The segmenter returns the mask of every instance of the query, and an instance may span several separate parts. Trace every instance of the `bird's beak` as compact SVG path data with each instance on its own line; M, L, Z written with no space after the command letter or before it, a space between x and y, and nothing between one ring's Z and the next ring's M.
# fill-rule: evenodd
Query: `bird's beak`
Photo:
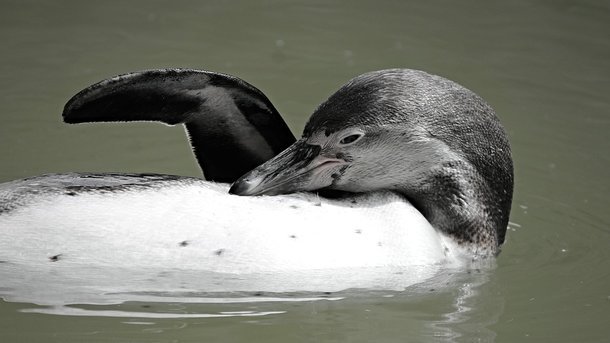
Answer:
M322 156L320 145L307 144L302 138L275 157L249 172L234 182L229 191L231 194L251 196L256 195L271 195L314 190L324 188L331 185L336 174L347 162L340 158Z

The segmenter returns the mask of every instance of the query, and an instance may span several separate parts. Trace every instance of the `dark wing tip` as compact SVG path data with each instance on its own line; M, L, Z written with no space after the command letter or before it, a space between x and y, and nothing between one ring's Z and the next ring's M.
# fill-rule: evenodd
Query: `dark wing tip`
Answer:
M196 111L202 103L201 99L196 96L188 94L185 90L202 88L206 85L210 77L208 72L189 69L158 69L154 70L147 70L119 75L96 83L80 91L69 100L64 107L62 116L65 123L101 122L154 121L159 121L169 124L176 124L182 122L187 114Z
M93 121L94 116L91 116L91 112L97 112L100 110L96 106L92 106L93 103L117 91L117 89L128 80L131 80L148 71L123 74L98 82L80 91L71 98L65 105L62 114L63 121L66 123L81 123L91 121Z

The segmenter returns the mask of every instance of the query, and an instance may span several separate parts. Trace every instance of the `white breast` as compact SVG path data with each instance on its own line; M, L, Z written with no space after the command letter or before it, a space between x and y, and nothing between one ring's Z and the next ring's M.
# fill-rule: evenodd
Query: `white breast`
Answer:
M107 193L81 193L75 196L61 195L45 195L27 205L0 215L0 277L15 277L14 270L28 270L31 274L59 273L65 277L98 280L121 270L122 282L144 271L152 273L183 271L183 275L235 275L240 281L237 290L248 290L246 275L283 275L270 284L259 278L252 290L315 290L316 286L334 290L352 287L366 287L383 282L384 272L413 271L428 276L441 266L457 261L451 241L440 235L412 205L396 195L386 192L369 194L339 201L323 199L311 194L300 194L266 197L244 197L228 195L226 185L201 182L189 185L179 184L157 188ZM216 290L232 290L228 284L210 286ZM332 275L340 278L331 280L326 277L312 279L310 275Z

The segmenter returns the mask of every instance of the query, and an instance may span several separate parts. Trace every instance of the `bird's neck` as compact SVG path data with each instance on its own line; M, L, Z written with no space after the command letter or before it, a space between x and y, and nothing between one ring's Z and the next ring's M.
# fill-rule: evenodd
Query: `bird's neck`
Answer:
M503 224L498 222L499 213L492 213L499 210L496 205L488 203L491 191L476 173L455 173L452 168L445 168L431 173L423 182L417 185L404 185L397 190L407 197L410 201L427 219L433 227L454 239L459 243L471 247L479 255L495 255L499 250L498 226Z

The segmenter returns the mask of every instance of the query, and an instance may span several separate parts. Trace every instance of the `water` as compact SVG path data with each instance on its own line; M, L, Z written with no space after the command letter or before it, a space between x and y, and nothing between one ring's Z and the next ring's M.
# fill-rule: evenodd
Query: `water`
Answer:
M0 34L3 50L0 59L0 181L51 172L80 171L152 172L199 176L182 129L150 124L68 126L59 120L63 105L78 89L118 73L157 67L193 67L234 74L254 84L268 95L295 133L299 133L312 110L349 78L369 70L397 67L421 69L453 79L476 91L495 108L509 132L515 161L516 185L509 236L495 269L450 276L450 280L399 292L350 291L338 294L314 294L316 300L291 302L262 294L259 302L204 304L198 294L144 296L144 300L112 305L73 305L68 312L21 302L0 302L0 340L9 342L151 341L378 341L604 342L609 340L610 296L610 238L608 206L610 55L610 3L601 1L523 1L499 2L451 1L407 2L218 1L148 2L4 1L0 5Z

